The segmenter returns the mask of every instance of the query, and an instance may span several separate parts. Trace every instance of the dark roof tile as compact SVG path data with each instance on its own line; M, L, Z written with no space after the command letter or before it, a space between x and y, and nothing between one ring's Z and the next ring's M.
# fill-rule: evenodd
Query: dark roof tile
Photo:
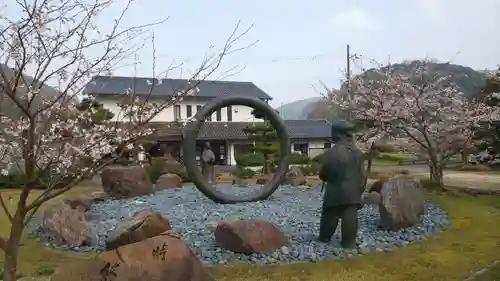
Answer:
M134 89L135 93L144 95L147 94L169 97L186 88L188 80L184 79L162 79L162 84L150 85L156 80L152 78L129 77L113 76L96 76L85 86L84 93L87 94L101 95L108 94L123 94L129 89ZM195 92L193 96L208 98L215 98L228 95L247 96L265 99L271 99L273 98L251 82L223 81L215 81L203 80L197 86L200 92ZM196 82L191 83L196 84Z
M198 135L199 140L238 140L249 139L243 130L243 129L253 123L249 122L205 122L202 126ZM292 139L329 139L331 136L330 124L323 120L285 120L285 123L288 130L289 137ZM181 131L180 127L174 123L170 123L168 129L165 129L165 133L161 133L164 130L161 130L159 135L167 135L172 136L172 134L180 135ZM164 128L168 128L166 124Z

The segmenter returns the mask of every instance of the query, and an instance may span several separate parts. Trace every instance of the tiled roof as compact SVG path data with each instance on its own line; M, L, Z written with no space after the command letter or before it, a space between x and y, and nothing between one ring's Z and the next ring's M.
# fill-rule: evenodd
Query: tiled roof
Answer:
M120 94L124 93L129 89L135 89L134 92L138 94L149 94L157 96L171 96L180 91L186 88L188 80L184 79L163 79L160 85L156 79L150 78L112 76L96 76L85 86L84 93L97 95L112 94ZM213 81L205 80L198 83L197 87L199 92L193 91L193 96L209 98L215 98L229 95L242 96L246 96L264 99L273 99L268 94L251 82L223 81ZM155 81L155 85L150 85ZM191 83L195 85L196 81Z
M253 124L250 122L205 122L202 126L198 135L198 139L203 140L238 140L249 139L243 130L243 128ZM323 120L285 120L285 123L288 130L289 137L292 139L329 139L331 136L330 124ZM167 136L172 139L175 135L180 137L181 133L180 126L170 123L167 129L161 131L158 135ZM167 128L166 123L164 128Z

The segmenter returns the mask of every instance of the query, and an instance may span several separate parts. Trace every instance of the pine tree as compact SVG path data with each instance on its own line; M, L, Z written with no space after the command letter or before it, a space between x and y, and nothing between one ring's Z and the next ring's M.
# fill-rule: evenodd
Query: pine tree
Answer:
M276 131L273 127L268 120L265 119L265 115L253 109L252 114L255 118L264 119L264 122L255 123L246 127L243 131L245 132L250 140L254 142L253 152L262 154L265 160L264 167L264 174L268 174L271 172L271 168L277 155L280 150L280 145L275 143L278 139L277 136Z

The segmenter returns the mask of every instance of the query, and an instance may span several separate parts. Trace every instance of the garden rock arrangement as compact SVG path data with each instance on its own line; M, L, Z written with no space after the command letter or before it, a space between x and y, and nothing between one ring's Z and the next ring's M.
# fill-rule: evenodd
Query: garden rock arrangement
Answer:
M222 248L235 253L242 253L246 254L270 252L288 244L288 239L277 227L267 221L254 219L246 219L248 220L224 221L218 224L214 231L215 243Z
M95 201L85 215L90 226L91 236L81 245L67 243L65 248L74 251L96 251L101 252L139 240L156 238L160 232L172 228L202 261L209 264L221 264L237 262L250 262L262 264L281 262L308 261L346 257L378 251L391 250L425 238L444 229L449 222L445 212L431 202L422 200L423 214L416 211L418 220L415 225L397 230L384 224L380 219L379 208L375 205L365 205L359 212L360 228L357 239L358 247L356 251L341 249L337 238L327 244L315 241L318 232L322 194L319 186L306 189L283 185L265 201L227 205L216 204L206 197L194 187L188 187L159 190L152 194L133 198L113 200ZM396 183L385 183L381 190L380 201L385 201L383 188L398 189L392 196L392 204L403 202L414 195L403 188L419 188L412 182L401 183L406 180L396 179ZM252 183L242 187L222 184L217 187L220 191L228 193L245 193L261 187ZM52 246L54 240L47 238L42 228L38 228L39 239ZM396 210L386 208L387 212L396 214ZM335 235L339 238L340 230ZM399 196L404 192L407 196Z
M108 234L106 242L106 248L109 250L115 249L121 246L138 242L154 237L172 229L171 227L170 221L160 214L148 209L146 209L135 213L132 217L121 222L116 229L115 229Z
M176 174L167 173L160 176L157 181L154 188L159 189L178 188L182 188L183 184L181 177Z
M379 211L381 222L381 226L386 229L395 231L404 228L410 227L418 223L424 211L425 198L420 183L408 176L400 176L383 183L380 193L381 199L379 207Z
M171 231L167 231L155 236L136 243L124 245L120 247L119 251L110 251L102 253L91 259L80 261L67 265L52 276L50 281L58 281L79 280L83 281L106 280L128 280L147 281L160 280L183 281L215 281L204 265L194 254L185 242L176 234Z
M111 166L104 168L101 175L103 191L113 198L129 198L149 194L153 192L153 187L146 169L140 166L123 166L117 165L115 166Z

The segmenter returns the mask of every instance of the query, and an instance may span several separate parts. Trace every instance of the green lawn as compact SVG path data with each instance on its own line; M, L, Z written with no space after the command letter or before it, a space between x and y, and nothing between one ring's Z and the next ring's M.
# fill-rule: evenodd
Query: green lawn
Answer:
M500 197L474 197L461 194L443 195L430 194L429 196L445 208L452 219L452 226L443 233L430 237L427 241L414 243L405 248L389 253L374 253L366 256L345 260L334 260L290 265L260 266L245 265L230 267L218 267L213 270L219 281L257 281L274 280L278 281L307 280L364 280L377 281L448 280L452 281L461 280L480 269L500 258L500 232L496 230L495 224L500 223ZM492 281L496 279L480 279L484 281Z
M372 163L373 166L398 166L399 164L399 162L391 160L374 159ZM369 163L367 162L369 161L365 161L365 164Z
M452 220L452 224L449 229L422 242L413 243L408 246L389 253L375 253L360 257L344 260L329 260L312 263L286 264L270 266L258 266L245 264L234 266L218 266L211 269L218 281L291 281L350 280L355 281L362 280L379 281L446 280L455 281L460 280L495 261L500 259L500 232L497 227L500 223L500 197L469 196L459 193L454 194L428 194L430 198L445 208ZM83 259L93 254L85 254L71 253L53 250L31 240L25 240L20 252L20 271L25 275L37 274L43 268L56 268L75 260ZM0 213L0 235L6 235L9 228L8 223L4 215ZM494 281L500 272L500 268L496 267L489 273L491 277L486 276L480 277L489 279L477 279L483 281ZM80 189L72 193L88 192L93 189ZM7 191L8 195L16 196L17 191Z

